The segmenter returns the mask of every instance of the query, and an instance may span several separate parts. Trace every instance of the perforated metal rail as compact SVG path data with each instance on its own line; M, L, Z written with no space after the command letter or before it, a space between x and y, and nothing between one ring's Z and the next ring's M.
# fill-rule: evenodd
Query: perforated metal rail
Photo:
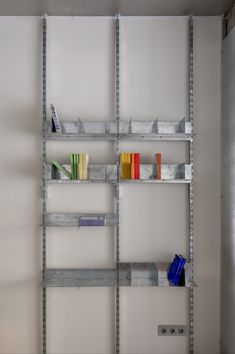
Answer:
M42 18L43 34L43 40L42 47L43 55L42 70L43 68L42 77L42 102L43 108L42 106L43 114L43 179L42 183L43 185L42 189L43 205L43 241L42 239L43 244L42 246L43 250L42 254L43 272L43 280L44 282L47 262L46 263L47 231L46 221L47 205L47 190L46 175L47 153L47 142L46 138L47 118L47 14L43 14ZM46 354L47 350L47 291L46 287L43 287L42 292L42 307L43 311L42 316L43 326L42 330L43 344L43 353Z
M188 37L189 41L188 46L188 80L189 78L188 87L188 112L189 120L192 126L192 133L193 131L193 19L190 15L188 22ZM189 185L189 261L191 265L192 269L192 280L193 278L193 233L194 229L193 220L193 206L194 208L193 199L193 134L192 139L189 144L189 160L191 167L191 181ZM189 290L189 353L193 354L194 350L194 292L192 287Z
M116 291L116 306L115 317L116 321L115 330L115 346L116 354L120 354L120 299L119 276L120 248L120 165L119 161L120 145L120 50L120 46L119 37L120 33L119 22L119 14L117 14L115 18L115 116L117 124L117 138L115 142L115 159L117 167L117 174L116 193L115 197L116 201L116 211L115 209L117 219L116 230L116 268L117 272Z

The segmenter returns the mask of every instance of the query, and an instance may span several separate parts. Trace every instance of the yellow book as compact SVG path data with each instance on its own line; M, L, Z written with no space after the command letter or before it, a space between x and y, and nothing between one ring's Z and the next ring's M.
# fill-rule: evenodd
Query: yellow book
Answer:
M127 162L126 153L123 153L124 157L123 162L123 178L126 179L126 164Z
M131 153L127 153L127 155L126 153L127 157L126 170L127 168L126 174L127 178L126 176L127 179L131 179Z
M125 153L120 153L120 157L121 171L121 179L125 179Z
M87 180L88 178L88 172L89 158L89 154L85 153L83 155L83 178Z
M88 170L89 158L89 154L85 153L80 153L79 160L79 179L84 180L88 179Z
M124 179L131 179L131 153L122 153L120 154L121 172L121 178Z

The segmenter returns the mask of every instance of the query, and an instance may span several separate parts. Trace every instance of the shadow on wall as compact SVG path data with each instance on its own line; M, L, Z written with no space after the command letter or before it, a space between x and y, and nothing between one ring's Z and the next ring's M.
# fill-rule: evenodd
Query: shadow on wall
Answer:
M2 124L6 126L8 130L10 130L13 135L17 134L26 135L29 139L29 133L33 137L37 137L41 139L42 129L42 108L33 106L31 107L28 106L24 109L22 109L22 103L21 101L13 103L11 99L9 101L10 107L12 106L17 107L21 107L21 109L10 109L9 112L4 114L6 116L2 120Z

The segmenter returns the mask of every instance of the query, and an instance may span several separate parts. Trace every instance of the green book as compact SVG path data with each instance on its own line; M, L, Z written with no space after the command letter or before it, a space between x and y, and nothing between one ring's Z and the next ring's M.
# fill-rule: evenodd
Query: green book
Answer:
M78 153L74 153L70 155L71 168L72 178L73 179L78 179L79 177L78 171L79 161L79 155Z
M79 154L75 154L75 171L76 179L79 179L78 169L79 161Z
M79 166L81 159L81 158L80 154L76 154L77 156L77 163L76 167L77 179L80 179L81 177L79 171Z
M58 162L54 160L52 160L51 163L53 165L63 174L69 179L73 178L72 177L71 173L67 170Z
M70 156L71 170L72 180L76 179L75 178L74 171L74 154L71 154Z

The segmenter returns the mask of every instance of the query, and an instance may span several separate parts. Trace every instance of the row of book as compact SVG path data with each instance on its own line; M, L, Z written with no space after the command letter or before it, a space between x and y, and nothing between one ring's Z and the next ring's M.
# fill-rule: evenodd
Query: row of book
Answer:
M122 153L120 154L121 174L121 178L124 179L140 179L140 153Z
M120 154L121 174L121 179L140 179L140 153L122 153ZM156 179L161 179L162 159L161 153L156 153L155 156L154 171L154 175Z
M59 170L61 174L65 175L68 179L76 180L77 179L84 180L88 179L88 172L89 158L89 154L85 153L74 153L70 155L71 168L71 172L70 172L62 165L57 161L53 160L52 159L51 164Z
M88 172L89 158L89 154L85 153L74 153L70 155L71 169L71 179L77 179L84 180L88 179Z
M89 177L89 153L73 153L70 155L71 171L70 172L58 162L52 159L52 164L64 175L69 179L75 180L79 179L80 180L87 180ZM120 166L121 170L120 177L122 179L140 179L140 157L141 159L140 153L124 153L124 152L120 154ZM157 153L155 156L154 171L154 178L161 179L162 160L161 153Z

